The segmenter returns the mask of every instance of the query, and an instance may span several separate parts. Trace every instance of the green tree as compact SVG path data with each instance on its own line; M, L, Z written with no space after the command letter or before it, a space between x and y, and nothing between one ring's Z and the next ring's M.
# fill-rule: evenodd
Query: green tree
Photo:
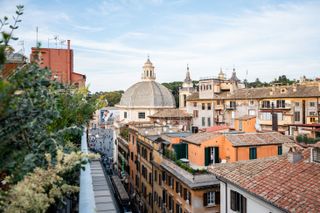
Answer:
M56 206L62 203L61 198L65 196L71 196L76 191L79 179L79 170L84 162L79 151L79 145L84 126L87 125L98 105L98 99L90 97L87 88L79 89L51 80L51 72L47 69L41 69L35 64L28 64L19 68L7 79L0 78L0 199L0 208L8 212L33 212L39 207L39 212L43 212L51 206ZM14 24L10 26L11 31L7 34L2 32L1 55L5 57L4 51L10 40L14 39L12 32L17 28L17 24L21 21L18 16L22 15L23 7L18 5ZM7 25L8 18L3 18L2 27ZM52 176L48 178L38 175L47 173ZM3 58L0 62L0 69L5 62Z

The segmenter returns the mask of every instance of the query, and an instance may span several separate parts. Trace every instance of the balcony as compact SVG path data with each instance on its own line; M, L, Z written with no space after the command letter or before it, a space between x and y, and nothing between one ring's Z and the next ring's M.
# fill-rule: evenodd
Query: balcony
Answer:
M274 109L281 110L290 110L292 107L293 106L289 103L285 103L285 105L276 105L275 103L274 108ZM272 105L270 104L261 104L260 107L260 109L264 109L268 110L267 109L271 110L272 109Z
M188 184L188 186L192 188L201 187L209 185L212 185L219 184L219 182L213 174L209 173L192 174L179 166L174 162L168 159L164 158L161 164L162 168L163 167L168 171L173 174L181 180L185 180L183 181Z

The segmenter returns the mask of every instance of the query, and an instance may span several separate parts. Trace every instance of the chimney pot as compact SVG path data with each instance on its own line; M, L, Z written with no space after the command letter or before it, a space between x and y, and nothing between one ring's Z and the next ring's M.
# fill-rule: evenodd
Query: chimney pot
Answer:
M288 161L291 163L296 163L300 161L303 157L301 151L298 151L296 147L291 147L288 152Z

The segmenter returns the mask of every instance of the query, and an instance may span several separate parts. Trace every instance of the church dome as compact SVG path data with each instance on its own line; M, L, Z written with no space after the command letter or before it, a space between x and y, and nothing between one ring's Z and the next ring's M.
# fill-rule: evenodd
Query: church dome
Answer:
M141 78L143 80L135 84L125 91L121 98L120 103L116 106L126 108L175 108L175 100L171 92L167 88L160 84L155 81L156 77L153 65L148 56L148 58L143 67L143 72Z
M175 108L175 100L171 92L167 88L160 84L154 81L142 81L135 84L126 90L124 94L122 95L120 103L118 105L119 107L123 107L138 108L142 107L153 108Z

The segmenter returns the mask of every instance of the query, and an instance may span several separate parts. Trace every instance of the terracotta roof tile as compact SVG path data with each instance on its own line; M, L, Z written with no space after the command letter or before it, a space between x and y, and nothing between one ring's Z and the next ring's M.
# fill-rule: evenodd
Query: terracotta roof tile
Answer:
M308 149L303 151L303 159L296 163L290 163L287 158L287 155L254 160L236 162L236 163L214 165L209 168L210 171L222 180L230 182L262 199L272 203L275 206L283 210L291 212L320 212L320 163L309 163L310 149Z
M226 138L234 145L232 146L244 146L257 145L276 144L289 143L293 143L294 141L290 139L289 138L289 137L277 132L266 132L264 133L253 133L233 134L226 134Z
M182 110L178 109L162 109L164 110L160 110L156 113L148 117L155 118L192 118L192 116L186 112Z

